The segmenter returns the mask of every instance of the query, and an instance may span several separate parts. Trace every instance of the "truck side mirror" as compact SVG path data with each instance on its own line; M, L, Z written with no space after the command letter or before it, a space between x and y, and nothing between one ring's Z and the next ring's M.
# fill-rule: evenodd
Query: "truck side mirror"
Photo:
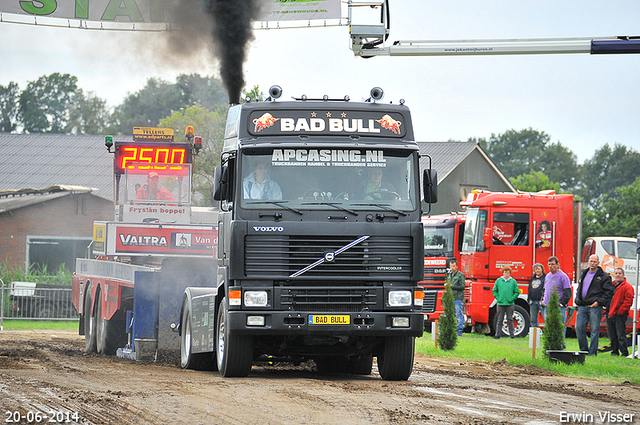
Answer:
M491 247L493 244L493 229L489 228L485 228L484 231L483 238L484 249Z
M437 202L437 174L436 170L432 169L425 169L423 172L423 189L424 201L428 204L432 204Z
M228 166L217 165L215 169L214 174L213 199L217 201L227 200L228 186Z

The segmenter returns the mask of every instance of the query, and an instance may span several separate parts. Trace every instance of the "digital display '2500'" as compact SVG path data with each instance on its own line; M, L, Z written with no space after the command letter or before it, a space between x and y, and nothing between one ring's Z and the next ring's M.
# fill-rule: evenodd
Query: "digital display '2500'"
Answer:
M182 145L177 146L173 145L154 146L126 145L120 145L116 150L116 173L123 173L127 167L132 167L135 162L138 166L142 163L157 164L186 164L191 163L191 152L188 146Z

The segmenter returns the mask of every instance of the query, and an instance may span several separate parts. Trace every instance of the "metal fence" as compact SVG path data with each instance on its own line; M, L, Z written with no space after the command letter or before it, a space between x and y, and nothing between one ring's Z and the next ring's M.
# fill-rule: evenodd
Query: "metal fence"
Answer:
M1 303L0 310L0 320L18 319L56 321L77 320L79 316L72 303L71 286L66 285L48 284L29 282L12 282L6 285L0 280L1 291L0 296Z

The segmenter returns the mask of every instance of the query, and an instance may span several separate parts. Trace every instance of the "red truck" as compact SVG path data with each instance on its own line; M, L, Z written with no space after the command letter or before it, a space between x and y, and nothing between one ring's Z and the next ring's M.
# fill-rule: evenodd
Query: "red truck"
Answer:
M422 218L424 229L424 247L425 251L424 266L424 280L418 283L423 288L424 294L423 307L425 328L429 327L431 322L437 321L443 311L442 298L449 261L455 259L459 261L463 238L466 214L461 213L452 213L452 214L428 216Z
M495 280L502 275L501 268L506 265L512 268L512 277L517 280L521 293L516 302L514 316L516 336L523 337L528 334L530 319L527 298L528 285L534 263L545 263L550 256L557 256L561 268L573 282L577 263L575 255L578 251L575 224L580 220L575 220L573 194L556 194L554 190L535 193L504 193L473 191L460 205L467 208L466 224L460 259L460 270L466 275L468 295L466 306L469 324L474 325L477 332L488 333L501 325L506 333L506 319L503 324L496 324L496 311L493 287Z

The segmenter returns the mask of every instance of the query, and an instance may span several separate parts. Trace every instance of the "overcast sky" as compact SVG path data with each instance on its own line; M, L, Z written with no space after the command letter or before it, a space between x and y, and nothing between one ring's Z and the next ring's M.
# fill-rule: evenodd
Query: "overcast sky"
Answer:
M355 57L350 49L348 27L257 30L244 68L248 89L257 84L265 92L273 83L282 86L285 97L303 95L341 97L348 94L354 101L367 97L371 87L380 86L386 91L384 101L397 103L402 97L411 108L417 141L466 140L471 137L488 137L513 129L531 128L550 134L552 143L559 141L577 154L580 163L589 158L605 143L619 143L640 151L640 55L591 55L587 54L431 57L380 57L365 59ZM79 87L105 99L111 107L120 104L128 93L140 90L148 78L155 77L173 82L179 73L218 74L216 61L206 52L187 58L165 55L154 41L161 36L147 33L84 30L75 28L54 28L0 22L0 85L15 81L23 90L28 82L55 72L77 75ZM640 1L593 1L487 0L465 1L441 0L391 0L391 40L440 40L563 37L599 37L623 35L640 35Z

